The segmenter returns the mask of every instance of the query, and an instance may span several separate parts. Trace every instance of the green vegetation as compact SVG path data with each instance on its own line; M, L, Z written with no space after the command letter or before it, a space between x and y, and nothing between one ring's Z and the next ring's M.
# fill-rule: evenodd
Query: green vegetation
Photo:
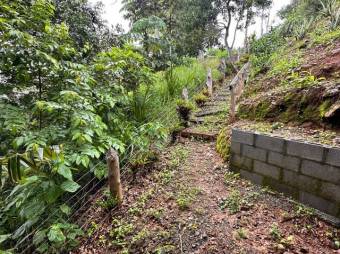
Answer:
M239 229L237 229L234 235L235 235L235 238L240 240L243 239L247 239L248 237L249 231L247 229L241 228Z
M191 102L183 100L177 100L177 111L181 120L183 125L186 127L188 126L188 121L189 123L191 113L194 109L194 105Z
M52 252L56 249L67 250L75 245L75 238L82 233L72 222L70 218L80 206L89 193L103 182L96 182L107 177L107 168L105 164L105 154L110 147L118 150L122 164L129 158L132 168L136 169L155 160L159 150L166 140L168 131L179 122L176 116L176 100L180 97L182 88L187 87L191 95L206 79L207 68L212 68L215 80L222 74L218 71L219 59L215 57L201 60L188 57L175 59L161 53L157 46L161 42L154 36L166 28L161 20L156 18L140 21L126 37L114 38L99 18L99 9L92 9L83 1L76 10L71 2L60 0L64 5L54 5L54 1L44 0L27 1L19 0L3 0L0 6L0 41L1 45L0 104L0 160L1 194L0 223L1 249L8 249L23 243L22 239L36 239L30 249L38 248L42 252ZM131 38L142 40L140 34L149 32L149 38L143 42L144 50L129 44ZM116 202L104 193L103 199L97 203L105 209L112 209ZM148 51L155 54L151 59L144 53ZM72 20L71 16L84 17ZM96 186L87 185L95 181ZM171 47L165 43L163 47Z
M229 159L230 153L230 136L229 129L230 128L226 127L222 129L221 130L217 138L217 143L216 147L217 151L224 160L225 161L227 161Z
M316 45L330 50L339 39L339 4L337 0L314 0L294 1L280 13L285 22L258 39L248 37L248 29L259 12L263 22L273 1L214 1L200 0L148 1L126 0L122 2L126 17L131 23L130 31L123 31L121 27L108 28L101 17L101 5L91 5L90 1L46 0L0 0L0 112L0 251L52 253L70 252L77 244L77 239L84 234L78 225L73 224L82 210L91 203L89 197L101 188L108 175L105 156L109 148L118 151L121 164L134 173L157 160L170 132L188 126L190 115L195 109L193 101L201 107L209 100L206 87L207 71L211 69L214 82L220 81L224 74L231 74L250 60L252 64L252 82L259 82L244 94L249 98L256 98L259 92L270 90L279 104L267 99L239 106L240 117L261 120L274 117L283 122L296 121L323 121L334 102L334 98L317 96L323 88L324 78L302 69L304 53ZM130 245L145 240L151 233L143 227L133 236L136 226L114 217L110 241L127 252ZM162 172L156 176L164 186L172 181L174 174L188 154L184 147L178 146ZM249 207L253 196L233 191L220 207L236 214L244 206ZM179 209L188 209L201 191L197 188L182 188L174 196ZM237 62L232 36L230 16L238 22L235 31L245 30L244 53ZM142 193L135 204L128 211L133 215L141 214L156 191L152 187ZM230 153L229 132L227 128L220 132L217 142L217 151L227 160ZM97 209L108 212L117 205L106 188L97 199ZM223 123L224 113L206 118L210 123L198 128L211 132L216 131ZM162 217L163 209L148 209L148 216L156 220ZM238 176L227 174L224 181L232 187ZM92 222L86 234L92 236L99 226ZM184 87L189 91L189 101L180 100ZM156 252L171 251L173 245L159 247ZM246 232L239 231L239 238L246 238ZM224 49L220 44L220 36L224 36ZM126 236L130 237L131 243L126 242ZM269 88L261 84L266 80ZM108 241L102 236L100 242Z
M201 193L201 190L197 188L193 188L185 187L183 186L177 195L176 202L180 210L184 210L189 209L192 202L194 202L197 196L197 195Z
M204 104L210 99L207 96L202 93L200 93L196 95L193 98L193 99L198 107L200 107L204 106Z
M223 210L227 208L230 213L231 214L235 214L239 212L240 212L242 203L243 201L241 193L237 190L233 190L225 200L221 203L220 208Z

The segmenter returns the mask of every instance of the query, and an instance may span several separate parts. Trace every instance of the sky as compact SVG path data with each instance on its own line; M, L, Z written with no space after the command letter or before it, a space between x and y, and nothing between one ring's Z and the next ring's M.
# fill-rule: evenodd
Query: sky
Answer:
M89 0L90 3L94 4L101 1L104 5L103 13L102 15L105 20L107 20L108 24L111 25L121 24L125 30L125 31L129 30L129 21L123 18L124 13L120 12L122 5L121 0ZM291 2L291 0L273 0L273 6L271 10L270 18L270 22L274 24L279 24L280 20L277 15L277 13L281 8L285 6ZM249 30L249 35L255 32L256 35L259 36L261 32L261 23L259 18L256 19L256 24L252 26ZM235 47L239 47L243 45L244 39L244 34L239 32L236 38ZM231 31L234 31L235 25L234 23ZM232 38L229 39L232 40Z

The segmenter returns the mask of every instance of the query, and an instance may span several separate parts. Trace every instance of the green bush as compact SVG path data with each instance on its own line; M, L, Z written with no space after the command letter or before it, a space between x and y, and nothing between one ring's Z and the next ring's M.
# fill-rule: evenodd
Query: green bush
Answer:
M201 93L198 94L193 97L193 99L195 102L197 106L202 107L209 99L205 94Z
M195 107L194 106L191 102L183 100L177 100L176 105L177 103L177 111L184 126L188 126L188 122L190 118L190 115L192 111Z
M252 66L252 75L254 76L259 73L267 71L269 69L271 62L271 57L273 53L277 50L283 45L284 45L285 41L282 37L278 28L275 28L272 32L265 35L257 40L253 39L250 44L250 50L251 54L250 59Z

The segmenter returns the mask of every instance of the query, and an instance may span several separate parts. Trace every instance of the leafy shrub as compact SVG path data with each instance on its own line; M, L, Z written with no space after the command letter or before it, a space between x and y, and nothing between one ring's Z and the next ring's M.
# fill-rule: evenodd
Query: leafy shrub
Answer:
M186 126L188 125L188 122L190 118L191 113L194 108L194 106L191 102L183 100L177 100L177 111L181 119L183 124Z
M228 55L228 51L224 49L213 48L209 48L207 51L207 55L209 56L216 57L221 59L222 58L226 58Z
M227 161L229 159L230 153L230 135L228 132L228 128L226 127L221 130L217 138L217 140L216 147L217 151L224 160L225 161Z
M210 99L207 96L202 93L200 93L196 95L193 98L193 99L197 105L197 106L201 107Z
M263 72L268 70L271 63L270 60L271 56L278 48L282 46L285 42L280 33L279 29L275 29L270 33L265 35L257 40L253 39L250 44L250 49L251 55L250 60L252 64L252 74L253 76L259 73L259 72Z
M295 55L290 55L288 54L284 51L278 51L277 53L273 53L273 54L270 59L272 63L272 67L269 73L270 73L271 76L281 75L286 75L292 72L295 68L299 66L301 61L300 58L300 54L298 53L293 54Z
M313 43L318 44L330 44L336 40L340 38L340 27L332 31L330 31L323 29L320 31L316 30L311 33L311 38L312 36Z

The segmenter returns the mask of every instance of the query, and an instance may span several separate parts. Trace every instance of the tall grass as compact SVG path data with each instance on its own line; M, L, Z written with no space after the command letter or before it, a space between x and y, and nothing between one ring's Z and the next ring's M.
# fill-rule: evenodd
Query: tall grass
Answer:
M184 64L171 68L166 71L159 72L156 74L155 81L149 91L149 95L153 99L149 101L153 104L150 107L151 112L150 113L151 116L159 118L163 123L165 125L171 129L175 125L177 125L176 105L175 101L180 98L183 88L187 88L189 92L189 96L192 97L194 90L203 85L206 81L208 68L212 69L213 80L217 80L221 78L221 74L218 70L219 63L219 59L215 57L210 57L202 60L194 59L186 59Z

